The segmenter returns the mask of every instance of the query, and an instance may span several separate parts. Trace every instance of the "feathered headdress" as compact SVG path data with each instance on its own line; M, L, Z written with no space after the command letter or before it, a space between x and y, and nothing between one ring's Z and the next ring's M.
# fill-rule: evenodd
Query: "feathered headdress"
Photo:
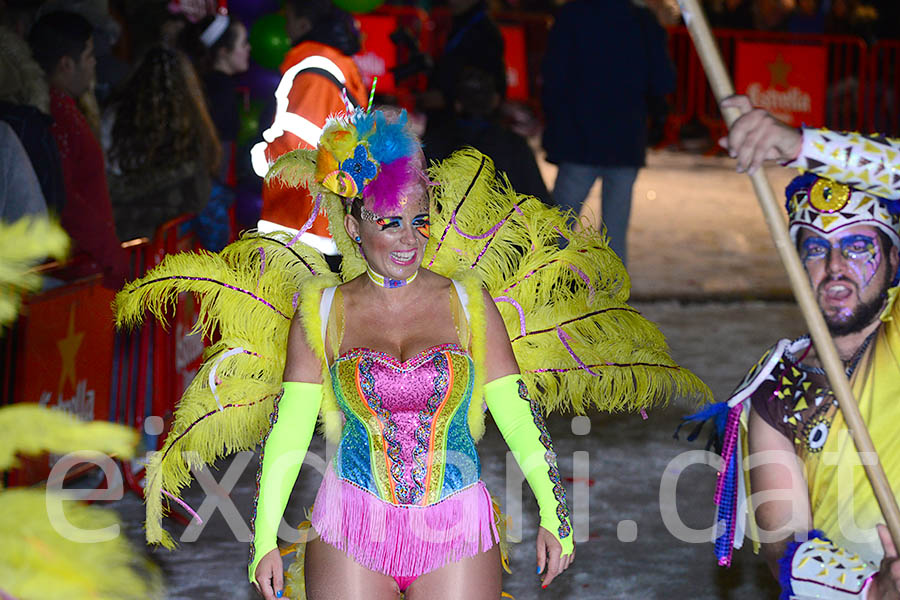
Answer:
M298 233L297 237L309 230L323 205L329 217L329 229L339 251L343 255L342 272L347 280L365 272L365 263L358 254L343 225L343 215L355 199L360 198L365 209L376 215L385 216L398 214L407 200L425 193L428 178L424 171L424 159L419 141L410 128L405 109L394 116L378 110L367 112L360 109L332 117L327 121L315 150L298 149L282 155L270 168L266 180L276 179L286 186L306 188L316 200L313 213Z
M408 124L405 110L392 119L382 111L365 112L358 110L348 114L331 117L325 125L316 150L299 149L284 155L273 164L267 178L276 177L288 185L306 187L313 194L335 194L346 205L360 197L365 207L373 213L380 215L396 214L405 202L425 181L419 143Z

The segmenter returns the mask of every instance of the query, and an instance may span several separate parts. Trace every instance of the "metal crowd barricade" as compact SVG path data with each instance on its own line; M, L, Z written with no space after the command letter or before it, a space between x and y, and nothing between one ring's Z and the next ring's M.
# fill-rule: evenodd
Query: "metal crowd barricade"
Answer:
M174 410L180 397L202 360L203 342L200 337L189 333L197 317L196 307L190 294L183 293L173 308L165 326L153 319L147 319L142 327L133 331L117 333L117 370L114 366L113 377L118 393L119 419L142 432L145 448L149 451L157 450L161 445L174 416ZM161 225L153 241L143 247L141 276L162 262L166 256L180 252L191 251L199 247L188 225L193 215L184 215ZM136 492L142 494L143 465L139 463L124 462L122 466L126 484ZM152 416L162 419L149 427L144 426L146 419Z
M753 42L821 46L826 50L826 89L825 122L807 124L843 130L857 130L864 126L865 118L864 101L869 84L869 53L863 40L853 36L802 34L740 30L717 29L713 32L730 73L734 78L736 63L736 49L739 42ZM678 144L681 128L688 122L696 120L709 130L711 142L715 140L727 130L686 28L674 27L669 29L669 48L677 70L677 88L672 98L672 109L663 144Z
M100 274L95 274L25 297L19 320L6 330L0 343L0 364L3 368L0 405L22 402L37 402L52 408L72 413L85 420L105 420L131 426L143 434L143 449L149 452L159 448L181 394L202 360L203 340L188 333L196 320L197 310L191 298L182 297L170 315L170 327L163 327L150 318L143 326L132 331L115 332L111 304L115 292L102 286ZM140 277L169 254L197 249L197 244L187 225L192 216L187 214L162 225L153 240L143 238L122 244L129 256L131 278ZM31 485L46 480L52 466L53 456L23 461L22 467L9 472L6 477L8 485ZM142 496L142 463L122 460L121 464L126 486ZM45 277L54 277L54 264L39 269ZM149 416L162 417L151 427L143 427ZM86 469L74 469L67 474L72 477L83 473Z

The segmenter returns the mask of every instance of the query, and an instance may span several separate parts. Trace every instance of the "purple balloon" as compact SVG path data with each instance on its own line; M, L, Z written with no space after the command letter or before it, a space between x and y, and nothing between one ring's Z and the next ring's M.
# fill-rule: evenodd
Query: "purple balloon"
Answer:
M282 4L277 0L230 0L228 3L228 9L230 14L238 16L248 26L260 16L264 14L280 10Z
M239 75L236 79L236 83L238 87L245 87L249 89L251 99L257 99L264 100L272 97L281 79L281 75L278 71L264 68L252 61L250 67L246 72Z

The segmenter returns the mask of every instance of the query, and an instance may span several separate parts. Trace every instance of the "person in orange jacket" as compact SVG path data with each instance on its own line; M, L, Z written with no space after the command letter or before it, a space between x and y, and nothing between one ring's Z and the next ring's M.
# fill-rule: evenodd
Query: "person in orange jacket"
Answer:
M352 16L336 7L330 0L286 0L286 32L294 43L281 65L282 79L275 92L276 108L273 124L263 134L263 140L251 148L251 159L254 170L262 178L270 166L280 155L298 148L314 149L327 118L345 109L344 90L351 105L358 106L366 104L368 92L352 57L360 48L360 38ZM315 201L305 190L286 187L275 181L265 183L263 190L263 204L258 228L262 231L286 230L295 231L302 229L312 215ZM323 210L299 240L329 255L339 254L328 232L328 224Z

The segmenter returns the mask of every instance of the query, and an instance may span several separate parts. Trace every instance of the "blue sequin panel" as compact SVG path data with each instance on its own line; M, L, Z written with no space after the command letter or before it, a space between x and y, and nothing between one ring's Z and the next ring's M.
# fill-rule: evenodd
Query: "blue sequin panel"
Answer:
M378 496L379 492L372 476L371 459L367 432L362 422L339 399L339 406L347 417L334 461L334 466L336 475L355 484L359 487L365 489Z
M474 382L474 372L470 361L469 375L467 389L464 398L457 409L450 423L446 449L447 454L441 498L444 498L478 481L481 477L481 466L475 443L471 435L468 425L468 414Z

